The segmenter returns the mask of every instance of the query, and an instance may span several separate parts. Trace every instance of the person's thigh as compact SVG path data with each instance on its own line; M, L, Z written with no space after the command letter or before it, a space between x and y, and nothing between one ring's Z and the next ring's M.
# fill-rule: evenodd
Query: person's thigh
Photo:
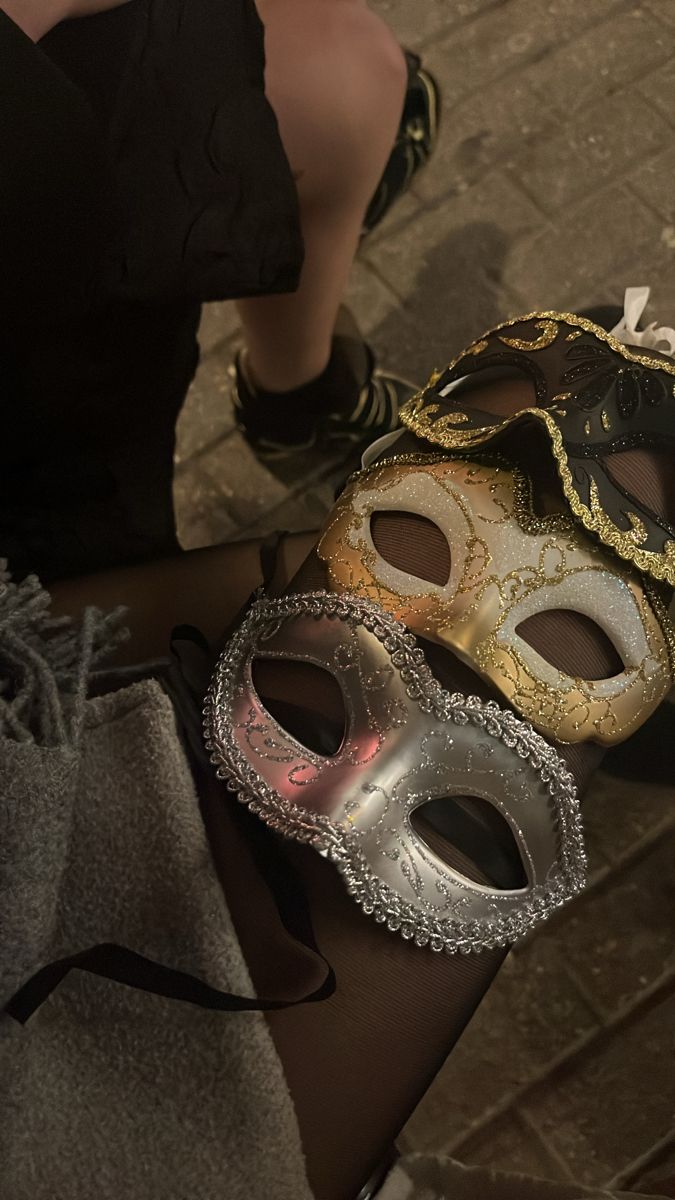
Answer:
M128 609L127 623L131 636L115 654L116 665L139 663L166 653L172 628L178 624L189 623L199 628L209 642L214 646L249 596L262 582L259 539L199 549L153 562L98 573L56 583L51 588L54 615L75 613L88 604L107 610L121 604ZM316 535L311 532L285 535L280 547L275 581L282 588L304 559L316 540Z

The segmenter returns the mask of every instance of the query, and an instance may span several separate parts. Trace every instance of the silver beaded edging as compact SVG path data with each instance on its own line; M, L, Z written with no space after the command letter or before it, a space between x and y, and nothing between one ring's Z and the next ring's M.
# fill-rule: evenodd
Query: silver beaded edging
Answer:
M270 827L299 842L308 843L333 862L343 875L348 891L364 911L404 938L437 951L468 953L512 944L568 901L585 886L587 865L580 811L573 777L556 751L528 724L492 701L484 702L477 697L447 692L432 675L422 651L404 625L373 602L346 594L317 591L256 601L219 658L204 705L205 743L218 775L237 798ZM533 887L516 912L486 921L433 918L406 901L374 875L360 851L355 833L334 824L328 817L307 811L282 797L261 779L229 734L235 670L253 639L288 619L303 615L333 618L369 629L380 641L403 679L408 697L424 711L462 726L471 721L528 761L546 787L556 807L559 845L558 873L554 881Z

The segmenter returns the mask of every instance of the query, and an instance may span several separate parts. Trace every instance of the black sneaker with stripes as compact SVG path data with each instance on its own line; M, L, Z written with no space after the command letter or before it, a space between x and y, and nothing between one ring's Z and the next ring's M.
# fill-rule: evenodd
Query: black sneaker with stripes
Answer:
M418 389L414 384L377 367L372 349L364 342L336 335L333 340L333 351L327 368L318 378L291 392L263 392L251 383L246 366L245 352L240 352L231 370L233 378L232 398L238 427L259 458L267 460L283 458L315 448L320 451L345 450L367 444L397 428L399 409Z
M364 221L363 234L367 234L377 226L397 199L406 192L418 171L427 163L433 152L437 141L440 106L440 95L437 81L422 65L419 57L411 51L405 51L408 74L408 80L403 111L395 143L379 184L369 204Z

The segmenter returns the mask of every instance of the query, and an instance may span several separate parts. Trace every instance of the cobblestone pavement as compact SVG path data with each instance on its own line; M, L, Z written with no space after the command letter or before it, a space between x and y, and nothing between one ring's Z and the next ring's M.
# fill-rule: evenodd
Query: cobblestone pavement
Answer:
M539 307L577 310L588 303L621 300L625 284L652 286L651 316L675 324L675 0L397 0L375 0L374 5L406 45L418 49L444 89L443 125L438 153L414 188L366 243L353 273L348 302L384 363L419 381L497 319ZM601 1184L614 1180L633 1187L675 1172L675 799L673 788L628 783L601 774L586 805L593 874L589 893L510 958L469 1028L403 1134L407 1148L448 1150L464 1160ZM330 503L335 465L299 466L282 481L257 463L233 426L227 369L238 334L232 306L218 303L205 309L201 332L203 362L180 421L176 474L176 499L182 542L191 547L279 528L312 528Z

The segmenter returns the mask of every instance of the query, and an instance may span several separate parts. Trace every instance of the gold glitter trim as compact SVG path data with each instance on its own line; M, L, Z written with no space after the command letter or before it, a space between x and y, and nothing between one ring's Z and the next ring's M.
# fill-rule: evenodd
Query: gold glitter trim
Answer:
M591 480L591 508L584 504L574 487L572 475L560 431L555 423L544 410L529 410L546 425L566 499L575 517L591 532L596 534L604 544L613 549L618 555L655 578L675 586L675 541L664 542L663 553L645 550L636 545L636 526L629 531L620 530L602 509L597 494L597 489Z
M499 690L515 709L551 739L572 743L590 739L610 745L624 739L651 714L672 685L675 641L659 597L651 604L638 576L611 560L600 546L590 544L568 514L534 515L531 480L500 455L434 457L410 454L384 458L362 470L341 496L323 529L316 552L326 565L331 589L369 598L404 622L410 630L453 651ZM540 611L555 607L555 587L574 577L571 593L597 573L598 589L606 576L626 583L636 607L635 614L644 632L644 647L619 678L597 682L540 669L536 652L525 657L516 637L518 606L540 597ZM404 590L367 535L373 511L389 508L407 508L406 496L410 497L410 510L433 518L458 556L443 587L409 576ZM400 486L429 474L443 494L418 504L414 487ZM597 596L587 613L602 625L602 599ZM535 536L534 545L511 540L517 527ZM624 617L628 619L628 599L624 596ZM510 554L517 546L523 557Z
M591 432L591 424L590 419L587 419L584 424L584 432L585 432L587 436L589 436Z
M601 422L603 429L607 432L611 430L611 420L609 415L606 410L603 409L601 412Z
M428 452L410 452L388 456L376 459L366 467L361 467L349 475L344 485L343 492L360 480L365 478L382 466L426 466L443 462L448 457L444 454Z
M403 410L401 416L403 425L418 436L450 450L476 449L485 442L486 438L503 431L522 417L528 415L544 424L550 437L551 445L566 500L574 516L591 532L620 556L654 578L675 587L675 540L666 541L662 552L643 550L636 545L636 526L629 531L620 530L605 513L591 485L591 507L584 504L576 490L560 430L554 420L546 410L538 408L526 408L506 419L498 426L483 427L469 431L446 429L441 418L433 424L428 418L433 411L438 411L439 405L428 405L417 413Z
M660 589L650 579L644 579L643 584L646 597L662 629L668 652L671 674L675 679L675 625L670 615L669 607Z
M465 355L478 355L484 351L489 344L487 340L481 339L471 344L464 352Z
M468 354L482 352L484 342L493 334L498 334L500 330L529 321L538 320L549 320L574 326L578 331L576 336L580 336L582 332L588 332L607 345L626 360L652 369L660 370L675 377L675 363L671 360L655 359L647 354L637 352L635 348L630 348L602 328L586 318L574 314L551 311L531 313L504 321L490 329L469 347L458 354L444 369L449 372ZM418 395L423 395L431 385L431 380ZM413 397L404 407L404 409L417 398ZM481 346L481 351L473 350L476 346ZM531 347L530 342L524 345Z
M574 531L575 525L571 517L565 513L538 514L535 507L533 486L530 477L504 454L492 451L468 456L463 454L445 455L413 452L383 457L351 474L345 484L345 491L357 482L366 480L380 469L396 466L432 466L455 460L472 463L498 472L508 472L512 477L513 514L523 532L534 534L568 534ZM498 502L493 493L493 501Z
M535 509L533 485L531 478L505 458L500 460L505 469L511 472L513 479L514 514L518 523L524 532L535 534L547 533L568 534L573 532L574 521L565 513L538 514Z
M632 528L628 535L638 545L646 541L648 535L646 527L641 519L634 512L628 511L625 514L630 522ZM591 498L595 505L599 506L599 498L597 486L594 481L591 481Z
M577 330L565 336L565 340L570 342L576 340L582 334L582 330Z
M500 341L509 347L523 351L538 351L548 347L556 340L559 330L557 322L550 320L535 321L535 328L542 331L539 337L532 341L517 338L499 337Z
M620 530L603 510L596 495L591 494L591 508L584 504L575 489L560 430L545 410L537 408L525 409L499 424L472 430L449 429L454 422L446 421L447 413L433 422L429 419L440 410L440 405L426 402L426 387L412 397L400 410L401 423L417 436L450 450L460 450L478 447L489 437L507 428L512 422L525 414L532 415L546 426L566 499L573 514L591 532L623 558L654 578L675 587L675 541L665 541L663 552L647 551L636 545L636 528L626 531ZM528 321L535 321L538 329L547 321L572 325L575 338L587 331L628 361L675 376L675 363L657 359L629 348L605 330L588 319L571 313L545 311L531 313L504 321L487 332L475 345L479 345L494 333ZM448 366L447 370L452 371L467 353L462 351ZM585 427L590 434L590 420ZM573 340L572 334L567 334L567 340Z
M604 329L588 319L574 314L546 311L541 313L536 312L502 322L482 336L486 338L502 329L527 321L538 319L548 319L566 323L579 328L579 336L582 331L591 333L610 347L628 361L675 376L675 364L672 360L656 359L647 354L636 352L636 348L630 348Z

